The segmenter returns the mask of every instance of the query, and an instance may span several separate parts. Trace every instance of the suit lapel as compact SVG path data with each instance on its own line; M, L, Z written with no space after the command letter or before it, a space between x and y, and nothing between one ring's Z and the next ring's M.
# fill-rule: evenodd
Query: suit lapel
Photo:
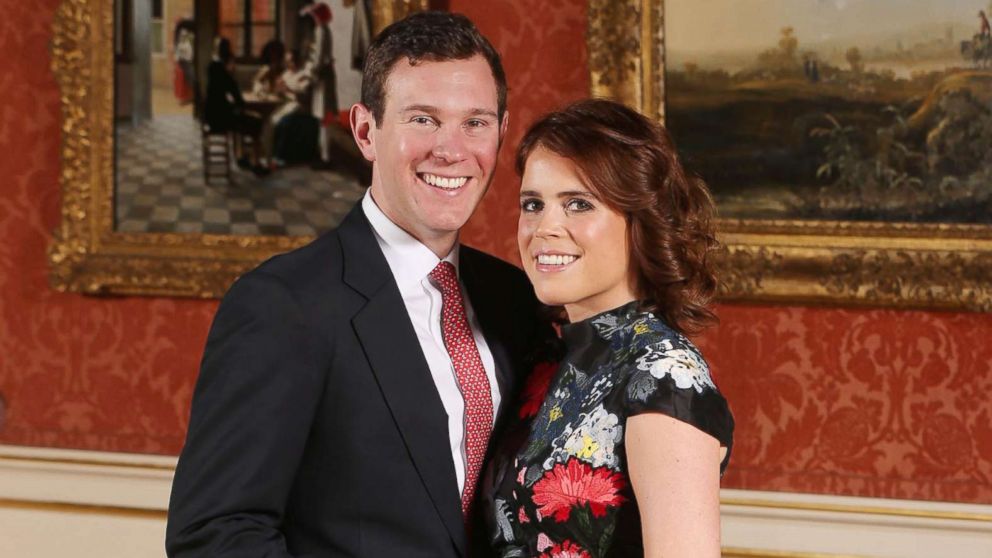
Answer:
M416 468L457 548L464 556L467 540L447 432L447 416L398 288L359 203L338 229L343 253L345 282L369 301L352 319L354 329Z
M500 305L505 302L492 295L492 289L485 289L485 278L481 276L476 264L475 254L470 250L462 248L459 257L462 279L483 334L495 361L497 380L500 388L501 404L496 417L500 417L508 410L513 408L517 375L507 342L510 332Z

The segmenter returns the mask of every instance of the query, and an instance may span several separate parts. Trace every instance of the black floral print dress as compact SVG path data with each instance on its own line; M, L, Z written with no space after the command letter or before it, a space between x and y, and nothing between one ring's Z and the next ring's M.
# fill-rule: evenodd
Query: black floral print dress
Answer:
M584 558L643 556L641 528L636 500L627 478L624 433L627 417L655 411L682 420L717 438L729 450L721 466L721 475L729 458L734 422L725 399L718 391L698 350L690 341L634 302L562 328L565 357L557 364L537 365L523 394L518 423L509 430L488 469L483 484L483 511L489 524L490 541L499 557Z

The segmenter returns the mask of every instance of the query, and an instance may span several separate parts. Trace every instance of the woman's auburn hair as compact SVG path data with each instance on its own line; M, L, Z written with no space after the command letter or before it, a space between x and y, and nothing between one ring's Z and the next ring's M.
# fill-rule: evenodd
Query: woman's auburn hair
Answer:
M546 115L531 126L517 148L516 173L523 175L528 159L539 146L573 163L584 184L604 203L627 219L631 268L637 295L645 309L662 318L671 327L683 333L695 333L718 321L709 306L718 285L711 254L718 246L712 222L715 211L713 200L704 182L696 176L689 175L681 164L672 140L662 125L621 104L603 99L586 99Z

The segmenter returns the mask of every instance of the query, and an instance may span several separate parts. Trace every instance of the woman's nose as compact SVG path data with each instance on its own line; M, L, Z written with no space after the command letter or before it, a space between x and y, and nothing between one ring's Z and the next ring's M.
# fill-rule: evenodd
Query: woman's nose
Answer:
M559 212L552 210L545 210L541 215L537 223L535 231L535 236L543 238L554 237L561 237L564 233L564 225L561 219Z

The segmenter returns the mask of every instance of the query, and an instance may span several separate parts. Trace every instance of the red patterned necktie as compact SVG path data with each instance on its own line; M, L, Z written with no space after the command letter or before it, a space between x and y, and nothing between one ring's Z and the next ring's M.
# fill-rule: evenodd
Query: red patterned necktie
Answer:
M462 496L462 510L467 518L472 503L493 423L493 408L489 380L487 376L467 318L454 266L449 262L443 261L428 275L442 293L442 311L441 322L443 339L455 371L460 390L464 400L465 415L464 421L466 459L465 481Z

